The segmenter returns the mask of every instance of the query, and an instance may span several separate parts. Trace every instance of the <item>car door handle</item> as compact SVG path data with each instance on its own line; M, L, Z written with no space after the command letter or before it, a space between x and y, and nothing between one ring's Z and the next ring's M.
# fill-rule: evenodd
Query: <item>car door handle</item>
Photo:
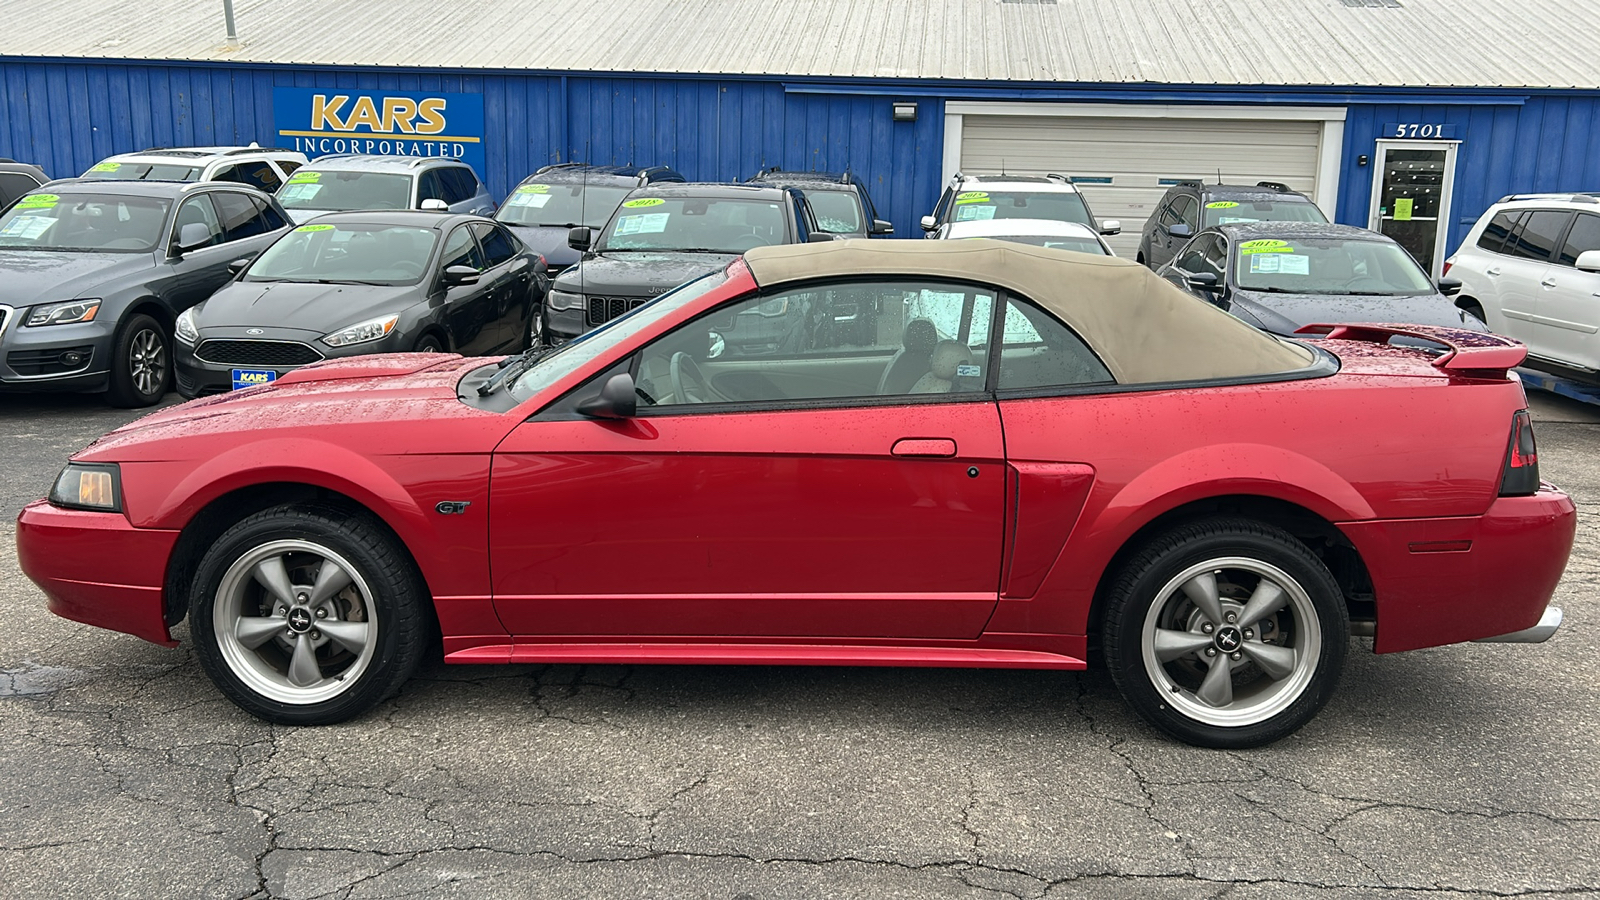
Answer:
M957 445L953 439L936 438L903 438L894 443L891 453L896 456L950 458L956 455Z
M1491 266L1486 269L1486 274L1493 276L1497 276L1501 274L1501 270L1499 266Z
M1547 277L1539 283L1546 288L1554 288L1558 285L1553 277Z

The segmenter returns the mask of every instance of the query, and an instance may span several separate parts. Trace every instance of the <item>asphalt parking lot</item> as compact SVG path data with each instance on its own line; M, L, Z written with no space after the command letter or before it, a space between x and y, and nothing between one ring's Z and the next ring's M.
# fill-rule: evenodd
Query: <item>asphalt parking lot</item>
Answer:
M1466 645L1381 657L1354 652L1335 700L1304 730L1273 747L1247 752L1196 751L1158 736L1125 708L1105 675L988 670L614 667L429 667L394 700L354 723L322 729L271 727L244 715L213 690L186 647L172 650L56 618L16 567L13 520L22 504L42 494L68 454L136 413L109 410L95 397L0 397L0 445L7 449L0 505L0 897L264 897L927 898L964 897L1291 898L1600 896L1600 603L1592 593L1600 572L1600 414L1548 395L1534 398L1543 473L1579 499L1579 540L1556 602L1567 610L1565 627L1546 645Z

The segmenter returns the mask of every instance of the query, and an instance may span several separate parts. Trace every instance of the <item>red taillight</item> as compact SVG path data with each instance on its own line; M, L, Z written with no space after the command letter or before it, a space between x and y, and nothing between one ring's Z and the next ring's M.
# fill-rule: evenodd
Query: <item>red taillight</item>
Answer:
M1521 496L1532 495L1538 491L1540 483L1538 469L1536 447L1531 417L1525 408L1516 412L1513 417L1510 442L1505 461L1500 489L1500 496Z
M1448 273L1453 263L1448 260L1442 264L1441 277L1448 275Z

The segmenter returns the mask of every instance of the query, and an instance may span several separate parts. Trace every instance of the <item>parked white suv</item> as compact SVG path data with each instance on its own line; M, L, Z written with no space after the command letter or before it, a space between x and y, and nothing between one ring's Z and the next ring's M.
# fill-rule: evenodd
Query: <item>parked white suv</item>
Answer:
M1089 227L1102 235L1116 235L1122 230L1118 220L1097 220L1070 178L1055 174L1038 176L993 174L971 175L957 172L950 180L932 215L922 217L920 224L927 238L937 238L940 227L952 223L1014 219L1049 220L1076 223Z
M247 146L216 146L181 148L160 148L111 156L89 168L81 177L105 180L159 180L189 182L206 181L228 181L245 184L271 194L278 190L295 171L307 163L307 157L300 152L279 148L264 148L253 143Z
M1444 272L1463 283L1456 304L1484 320L1492 331L1521 340L1529 349L1529 366L1600 383L1600 193L1514 194L1494 203L1471 229L1459 250L1445 261Z

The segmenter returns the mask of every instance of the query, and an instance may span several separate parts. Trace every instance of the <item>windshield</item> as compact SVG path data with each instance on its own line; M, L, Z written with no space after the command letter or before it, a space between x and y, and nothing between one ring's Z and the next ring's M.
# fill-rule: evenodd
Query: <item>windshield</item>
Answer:
M608 225L597 248L601 251L634 250L703 250L737 254L759 246L787 243L786 217L781 203L766 200L646 197L625 201Z
M820 230L831 233L855 233L863 231L860 206L854 193L841 191L807 190L805 196L811 207Z
M270 246L246 271L245 281L316 281L355 282L391 285L410 285L420 282L438 235L431 228L362 223L314 223L297 227Z
M108 161L97 164L89 169L82 177L106 180L165 180L191 182L199 179L201 168L184 164L157 164Z
M1263 221L1313 222L1322 223L1327 221L1320 209L1313 203L1302 200L1279 200L1243 201L1217 200L1205 204L1203 227L1240 223L1251 223Z
M1061 236L1031 235L990 235L988 236L973 236L965 239L981 237L1054 249L1059 249L1099 255L1107 255L1098 241L1092 239Z
M285 209L349 210L354 209L405 209L410 207L411 179L409 175L351 171L317 172L302 169L294 174L275 196Z
M593 228L602 228L633 188L601 185L527 183L520 186L507 198L496 218L508 224L562 227L587 226Z
M1075 192L982 191L963 191L957 195L954 203L952 221L959 222L1001 219L1036 219L1091 224L1088 210L1081 196Z
M555 352L537 362L508 389L518 401L529 398L590 361L630 338L641 330L689 302L720 286L727 280L726 272L718 270L686 283L611 321L568 342Z
M33 193L23 197L0 218L0 249L136 252L152 250L161 238L170 202L163 198L81 193L65 195Z
M1248 290L1276 290L1284 292L1315 294L1408 294L1431 293L1434 289L1428 277L1401 247L1389 241L1353 239L1298 239L1294 240L1253 240L1241 242L1236 251L1236 281L1239 287Z

